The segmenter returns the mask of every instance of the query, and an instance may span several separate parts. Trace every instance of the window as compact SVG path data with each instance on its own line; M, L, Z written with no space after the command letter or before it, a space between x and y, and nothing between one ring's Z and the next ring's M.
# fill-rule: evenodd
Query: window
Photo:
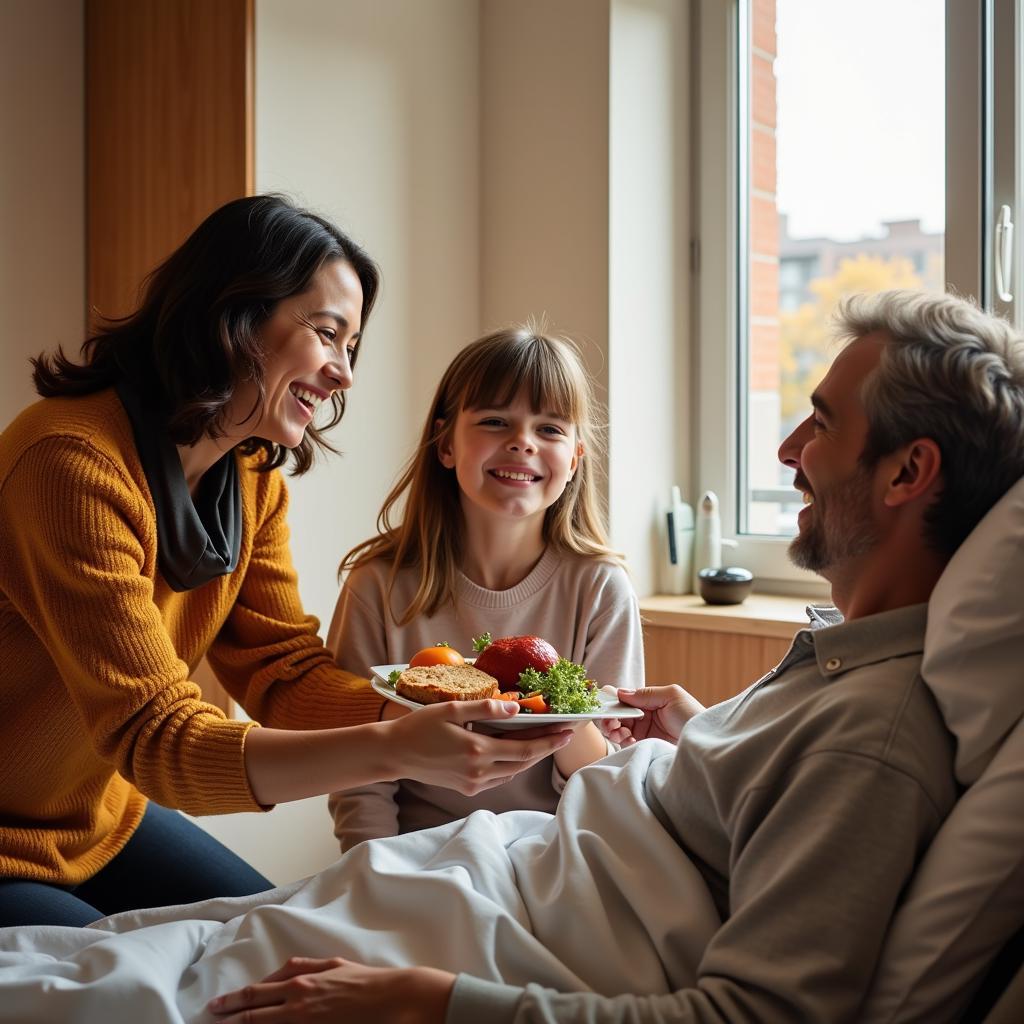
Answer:
M807 398L835 354L829 343L829 317L841 295L896 287L955 288L1015 317L1013 299L1021 284L1020 260L1010 261L1019 244L1006 226L1013 221L1021 188L1020 84L1015 73L1024 0L731 0L698 0L694 53L699 66L695 150L700 155L696 215L700 259L695 337L698 341L697 489L719 494L725 535L737 538L736 560L763 578L807 584L808 576L791 567L785 554L801 502L790 473L776 461L778 444L809 411Z

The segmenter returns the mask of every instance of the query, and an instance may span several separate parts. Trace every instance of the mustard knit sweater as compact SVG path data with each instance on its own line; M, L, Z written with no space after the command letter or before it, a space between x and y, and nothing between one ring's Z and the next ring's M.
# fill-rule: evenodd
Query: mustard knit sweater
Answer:
M0 437L0 875L73 885L95 874L119 852L141 821L147 798L197 815L259 809L247 782L243 758L244 737L254 723L230 720L202 699L189 674L205 654L225 689L259 722L281 728L322 728L376 721L382 703L365 681L339 669L317 635L318 621L303 614L288 545L286 488L280 472L256 473L253 459L240 459L243 534L237 570L193 590L175 593L158 572L155 510L125 412L112 388L84 398L47 398L27 408Z

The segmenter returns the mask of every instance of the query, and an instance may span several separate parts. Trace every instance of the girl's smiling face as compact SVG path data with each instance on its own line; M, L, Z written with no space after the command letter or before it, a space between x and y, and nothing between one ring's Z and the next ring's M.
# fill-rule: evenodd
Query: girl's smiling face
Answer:
M508 405L489 408L463 408L457 416L454 426L439 446L438 453L443 465L455 471L464 515L522 519L535 518L540 526L546 510L558 500L576 469L583 450L574 424L554 413L534 410L526 394L521 390Z
M292 449L299 445L320 404L337 391L351 388L353 381L352 363L360 336L363 290L357 273L348 262L334 258L318 270L305 291L281 300L260 330L265 355L263 368L265 396L262 400L254 381L240 383L232 400L229 421L237 440L256 436Z

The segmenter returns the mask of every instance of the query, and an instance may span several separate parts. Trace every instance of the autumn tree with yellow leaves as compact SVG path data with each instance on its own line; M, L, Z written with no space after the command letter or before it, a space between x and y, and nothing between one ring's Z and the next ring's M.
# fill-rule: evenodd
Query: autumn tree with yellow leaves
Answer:
M831 318L840 299L855 293L873 293L896 288L918 289L924 287L910 260L903 258L885 259L864 254L842 260L834 276L814 280L808 286L814 297L794 311L780 313L781 411L784 437L792 426L806 415L808 398L824 375L835 354Z

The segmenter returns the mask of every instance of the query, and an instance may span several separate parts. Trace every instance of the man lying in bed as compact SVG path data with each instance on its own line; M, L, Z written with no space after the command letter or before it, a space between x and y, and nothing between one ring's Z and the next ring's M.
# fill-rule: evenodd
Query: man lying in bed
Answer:
M654 816L700 871L720 919L693 966L693 983L663 994L601 994L517 985L429 968L373 968L341 960L294 960L265 982L218 998L210 1009L229 1020L264 1020L253 1007L278 1007L266 1020L301 1020L328 1009L325 1019L440 1022L661 1021L841 1021L855 1019L901 890L955 798L953 742L919 673L929 594L953 552L998 498L1024 473L1024 342L1008 325L953 297L893 292L851 301L840 312L839 333L847 342L811 399L812 413L780 447L779 459L796 471L795 485L806 497L790 557L830 581L836 609L809 609L811 619L778 667L737 697L706 710L676 686L619 693L622 700L646 708L644 719L610 724L609 735L627 745L646 736L679 743L674 756L652 757L643 786ZM679 894L675 879L657 876L657 865L631 864L666 901ZM661 951L667 977L673 977L672 949ZM621 884L595 877L595 893ZM562 915L570 923L580 904L565 904ZM624 833L640 824L622 819Z

